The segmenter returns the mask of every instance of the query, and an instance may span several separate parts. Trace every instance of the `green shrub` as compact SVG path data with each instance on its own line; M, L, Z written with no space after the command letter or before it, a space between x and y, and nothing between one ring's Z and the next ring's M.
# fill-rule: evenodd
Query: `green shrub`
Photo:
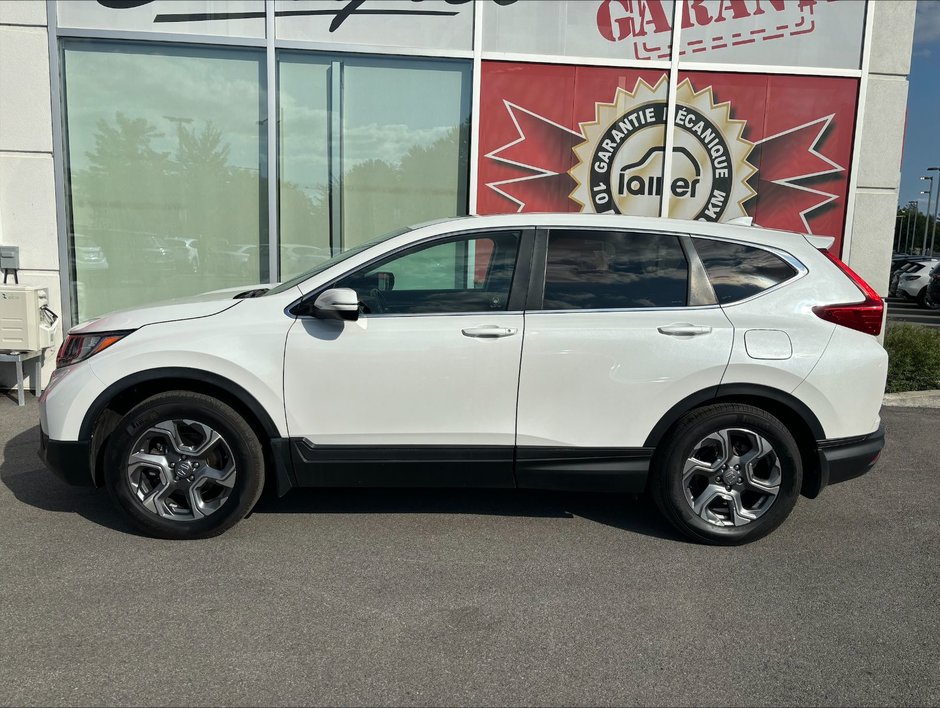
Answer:
M888 327L884 345L889 355L889 362L887 382L887 392L911 391L940 389L940 330L915 325L899 324Z

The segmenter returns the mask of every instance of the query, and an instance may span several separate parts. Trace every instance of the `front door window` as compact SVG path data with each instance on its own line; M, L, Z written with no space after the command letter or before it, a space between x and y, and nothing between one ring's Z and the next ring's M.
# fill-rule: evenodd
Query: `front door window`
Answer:
M434 314L507 311L519 242L519 233L509 231L483 234L421 246L375 265L368 266L340 280L333 286L355 290L364 306L364 313L373 315Z

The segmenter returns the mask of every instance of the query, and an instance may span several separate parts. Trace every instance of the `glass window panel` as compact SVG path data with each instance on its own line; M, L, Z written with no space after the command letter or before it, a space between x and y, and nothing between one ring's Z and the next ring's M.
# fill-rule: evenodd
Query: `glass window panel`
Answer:
M660 307L684 307L687 302L688 280L688 265L677 236L579 230L553 230L549 237L543 310L573 309L614 309Z
M371 239L388 230L437 218L467 214L469 93L469 66L464 62L430 61L362 61L356 63L346 62L343 71L342 104L342 246L347 248Z
M108 311L267 279L266 193L262 164L265 131L263 53L250 50L217 49L90 41L68 41L63 51L68 175L69 231L79 321Z
M457 312L501 311L507 309L518 247L519 232L508 232L482 235L420 247L354 273L336 283L333 287L351 288L357 292L368 314L427 314Z
M329 257L330 253L329 106L330 84L330 64L326 61L291 55L278 64L279 150L280 268L281 280L287 279L312 268Z
M701 259L720 305L729 304L752 296L781 283L795 276L796 270L779 257L765 250L734 243L694 237L695 248Z

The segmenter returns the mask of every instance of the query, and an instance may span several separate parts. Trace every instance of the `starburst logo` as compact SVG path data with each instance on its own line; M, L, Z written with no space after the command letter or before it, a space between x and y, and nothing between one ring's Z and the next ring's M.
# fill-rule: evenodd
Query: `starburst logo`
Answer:
M663 174L667 112L667 81L664 76L654 87L639 79L631 92L619 87L612 103L597 103L594 121L579 125L585 140L573 149L579 162L568 172L577 184L570 197L586 211L656 216L663 193ZM730 103L715 104L710 87L696 93L687 79L678 86L671 179L668 186L671 217L712 221L745 215L743 204L755 194L746 181L756 170L747 160L754 145L743 138L744 122L730 118Z

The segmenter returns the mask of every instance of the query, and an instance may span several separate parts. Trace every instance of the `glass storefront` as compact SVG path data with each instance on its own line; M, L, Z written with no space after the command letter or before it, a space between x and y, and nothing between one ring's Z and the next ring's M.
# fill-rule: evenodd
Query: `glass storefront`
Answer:
M63 44L63 63L68 171L69 236L79 321L117 309L268 279L266 190L261 158L265 149L263 51L75 40Z
M130 3L74 2L55 2L64 154L63 176L73 322L116 309L222 288L288 279L339 252L402 226L460 214L550 211L617 213L722 221L749 216L763 226L834 236L838 252L846 225L867 3L842 0L827 3L628 0L243 0L152 0Z
M432 60L345 58L283 53L278 61L280 173L279 180L281 277L290 277L312 266L311 260L367 241L388 230L436 218L466 214L467 200L470 75L468 62Z
M78 40L63 42L64 106L68 158L69 234L79 321L122 307L270 280L267 202L265 74L261 50ZM280 280L305 271L330 255L398 227L467 212L470 67L467 61L328 56L284 51L278 60L279 239Z

